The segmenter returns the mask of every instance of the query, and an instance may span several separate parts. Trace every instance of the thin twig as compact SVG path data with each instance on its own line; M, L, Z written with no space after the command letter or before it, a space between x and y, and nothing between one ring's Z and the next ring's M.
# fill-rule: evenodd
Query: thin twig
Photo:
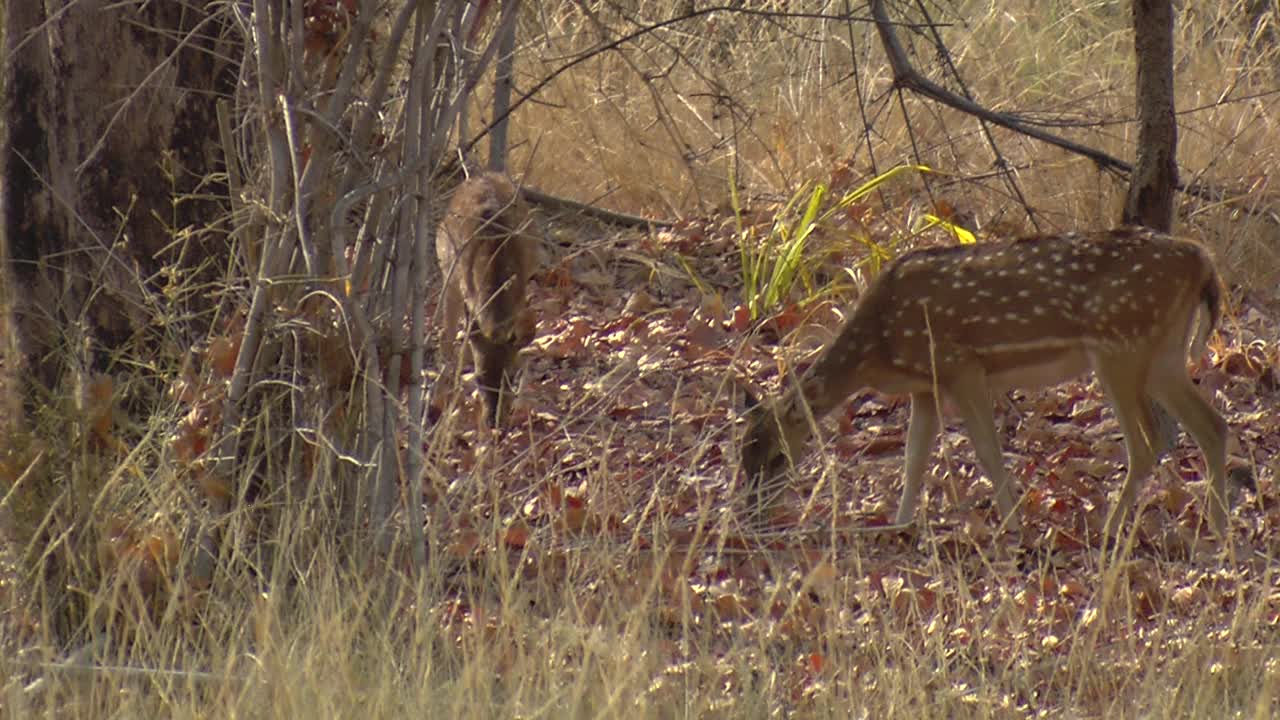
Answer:
M866 18L856 18L846 13L838 14L810 13L760 10L730 5L722 5L695 9L640 28L574 57L538 81L512 104L505 115L496 116L476 135L461 146L464 156L500 122L504 121L508 115L530 100L555 79L569 70L597 55L614 50L648 34L703 16L719 13L730 13L771 18L794 18L843 21L855 19L866 21Z
M160 678L171 678L198 682L219 683L228 681L245 682L250 679L249 675L168 668L152 668L133 666L105 665L69 662L41 662L18 660L11 660L11 665L49 672L83 676L110 675L153 679ZM34 686L28 686L28 691L34 691Z

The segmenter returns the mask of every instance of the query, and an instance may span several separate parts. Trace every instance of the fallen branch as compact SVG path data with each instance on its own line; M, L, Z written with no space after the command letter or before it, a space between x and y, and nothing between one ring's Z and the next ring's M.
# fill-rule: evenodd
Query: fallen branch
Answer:
M554 211L570 211L617 226L631 227L671 228L677 222L673 220L659 220L611 211L570 199L549 195L526 186L521 188L521 193L527 201Z

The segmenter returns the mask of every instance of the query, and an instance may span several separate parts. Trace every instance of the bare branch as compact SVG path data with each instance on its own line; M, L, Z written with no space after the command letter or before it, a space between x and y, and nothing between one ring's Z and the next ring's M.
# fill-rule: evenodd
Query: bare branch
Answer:
M870 6L874 21L893 72L895 87L908 89L978 118L1017 132L1091 159L1103 169L1116 169L1127 173L1132 171L1132 164L1101 151L1069 140L1026 124L1014 116L994 111L949 91L919 74L910 63L893 26L886 13L883 0L872 0Z
M753 9L727 5L693 9L685 13L645 26L605 43L568 61L537 82L517 99L504 114L498 114L476 135L462 145L461 150L464 156L499 123L505 121L507 116L535 96L555 79L574 67L600 54L617 49L641 37L701 16L719 13L733 13L771 18L801 18L842 21L858 20L867 21L849 14L797 13Z
M871 0L870 9L893 73L895 86L907 89L965 113L999 126L1042 141L1094 161L1100 169L1114 171L1128 175L1133 173L1133 164L1102 151L1047 132L1023 121L1015 116L994 111L968 99L951 92L921 75L910 63L895 30L895 24L889 19L882 0ZM1224 189L1198 182L1189 184L1179 181L1176 186L1178 190L1198 198L1215 202L1225 200L1229 195Z

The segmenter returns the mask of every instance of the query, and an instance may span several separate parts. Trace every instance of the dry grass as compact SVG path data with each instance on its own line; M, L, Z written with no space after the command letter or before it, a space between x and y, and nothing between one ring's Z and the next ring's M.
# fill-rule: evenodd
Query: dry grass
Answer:
M767 24L756 19L712 14L679 26L643 53L603 53L554 81L544 93L545 105L527 105L518 111L515 131L524 141L511 162L538 188L622 209L668 216L726 207L731 162L750 196L787 197L805 180L826 180L844 163L851 163L861 177L872 175L872 153L880 171L900 162L916 162L945 170L964 182L942 184L939 195L998 233L1033 229L1006 184L991 175L996 156L974 119L908 95L905 123L872 25L798 20ZM962 3L933 18L971 95L982 105L1050 123L1064 136L1129 160L1134 152L1132 43L1128 11L1109 2ZM1218 184L1233 191L1224 205L1188 199L1181 210L1184 229L1204 234L1212 246L1274 248L1275 219L1257 225L1239 211L1273 207L1276 194L1268 185L1277 145L1275 79L1280 70L1280 53L1269 39L1278 31L1276 16L1264 13L1253 31L1239 1L1185 6L1176 20L1180 161L1185 179ZM1097 171L1092 162L994 128L995 148L1016 173L1021 191L1035 209L1041 229L1100 228L1116 221L1127 185ZM538 24L551 38L518 68L529 78L538 78L601 39L593 25L568 12ZM1242 272L1259 285L1277 284L1274 249L1267 263L1229 263L1231 273ZM737 31L737 43L700 43L697 36L731 32ZM661 17L670 12L665 3L641 3L640 16ZM855 81L861 84L872 140L868 149ZM918 68L935 69L930 47L919 44ZM663 72L678 56L691 60Z
M233 554L210 595L140 591L148 562L178 577L179 521L154 509L191 506L190 492L165 465L167 437L183 409L152 407L142 442L104 463L75 436L9 436L0 477L15 479L41 453L74 460L48 478L71 487L67 517L127 518L152 559L130 567L97 539L101 561L130 570L99 586L89 558L61 557L72 583L49 589L30 571L45 548L5 543L0 588L0 717L459 717L1064 717L1273 717L1280 683L1276 465L1255 431L1260 495L1237 515L1238 544L1225 558L1170 541L1102 567L1100 551L1050 536L1041 545L1062 552L1013 560L989 534L990 518L935 496L928 509L937 522L912 541L852 532L849 519L894 504L898 453L844 452L836 439L819 460L814 503L837 509L795 532L768 536L739 527L731 511L733 446L723 388L728 363L708 367L653 339L703 310L685 285L670 292L676 310L648 318L649 330L614 329L628 272L585 251L562 267L614 273L597 283L603 290L543 302L564 312L539 328L547 355L582 323L593 329L558 361L631 333L655 344L627 354L620 376L579 366L555 375L550 358L531 370L538 383L561 388L571 415L555 424L527 409L528 427L496 450L468 434L434 433L429 478L429 572L410 578L403 548L383 564L331 534L337 501L327 495L267 498L292 512L235 515L226 522ZM853 81L856 54L877 169L918 161L953 175L933 190L980 226L1003 232L1031 226L1002 180L989 178L993 154L973 120L907 97L905 123L871 27L713 15L676 26L624 54L605 53L564 74L515 115L513 167L535 188L633 212L695 216L726 207L730 161L750 198L786 198L804 181L873 171ZM1274 216L1269 180L1280 143L1274 89L1280 58L1273 41L1251 39L1240 2L1185 3L1178 25L1181 160L1185 176L1244 191L1219 204L1185 200L1180 221L1220 251L1228 276L1274 307L1280 275ZM961 2L940 30L971 93L986 106L1082 124L1061 133L1124 157L1132 152L1129 16L1116 2ZM1116 218L1125 187L1081 160L997 129L997 144L1045 228L1103 227ZM523 22L541 38L521 56L522 87L600 39L595 26L570 5L547 4ZM988 494L964 448L944 443L946 494ZM1238 382L1224 391L1233 428L1258 420L1266 406ZM929 206L923 190L895 188L885 206L908 214ZM596 401L647 387L652 393L618 416ZM676 2L633 2L638 17L669 17ZM0 525L29 516L0 492ZM1146 500L1181 506L1167 478ZM1157 507L1143 517L1195 527L1176 511ZM773 358L741 351L757 373ZM1250 339L1237 328L1219 357ZM1049 453L1042 443L1018 449L1024 459ZM717 112L707 93L714 91L735 103ZM892 407L865 422L900 423ZM1098 432L1089 451L1113 447ZM735 43L705 42L735 32Z
M7 686L8 717L401 717L426 714L462 717L769 717L777 715L1012 717L1042 714L1058 717L1269 717L1280 672L1273 657L1275 597L1235 597L1229 588L1240 579L1211 571L1190 585L1200 597L1172 600L1153 622L1142 605L1148 588L1121 571L1107 603L1095 588L1050 587L1038 596L1022 588L1018 569L960 566L938 555L911 558L875 586L859 559L870 550L857 542L830 549L836 558L807 566L803 553L767 552L769 565L800 573L761 590L764 607L749 607L754 601L705 600L696 588L670 589L656 567L684 554L674 543L643 552L584 541L559 556L562 567L526 581L513 558L486 557L469 567L463 588L436 574L418 591L335 570L344 560L321 552L303 583L243 598L236 612L175 633L173 624L138 629L129 646L108 648L88 666L55 669L34 649L0 662ZM717 556L707 548L707 556L730 565L746 562L742 555ZM202 638L198 648L174 640L187 633Z

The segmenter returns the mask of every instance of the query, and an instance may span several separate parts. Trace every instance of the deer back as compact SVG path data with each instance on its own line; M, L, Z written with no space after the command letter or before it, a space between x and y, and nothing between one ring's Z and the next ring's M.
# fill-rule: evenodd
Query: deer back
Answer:
M461 298L477 332L490 343L501 344L514 343L521 339L522 318L527 311L526 287L536 265L535 243L528 231L529 220L527 207L510 180L501 174L487 172L468 179L454 193L437 236L437 254L444 280Z

